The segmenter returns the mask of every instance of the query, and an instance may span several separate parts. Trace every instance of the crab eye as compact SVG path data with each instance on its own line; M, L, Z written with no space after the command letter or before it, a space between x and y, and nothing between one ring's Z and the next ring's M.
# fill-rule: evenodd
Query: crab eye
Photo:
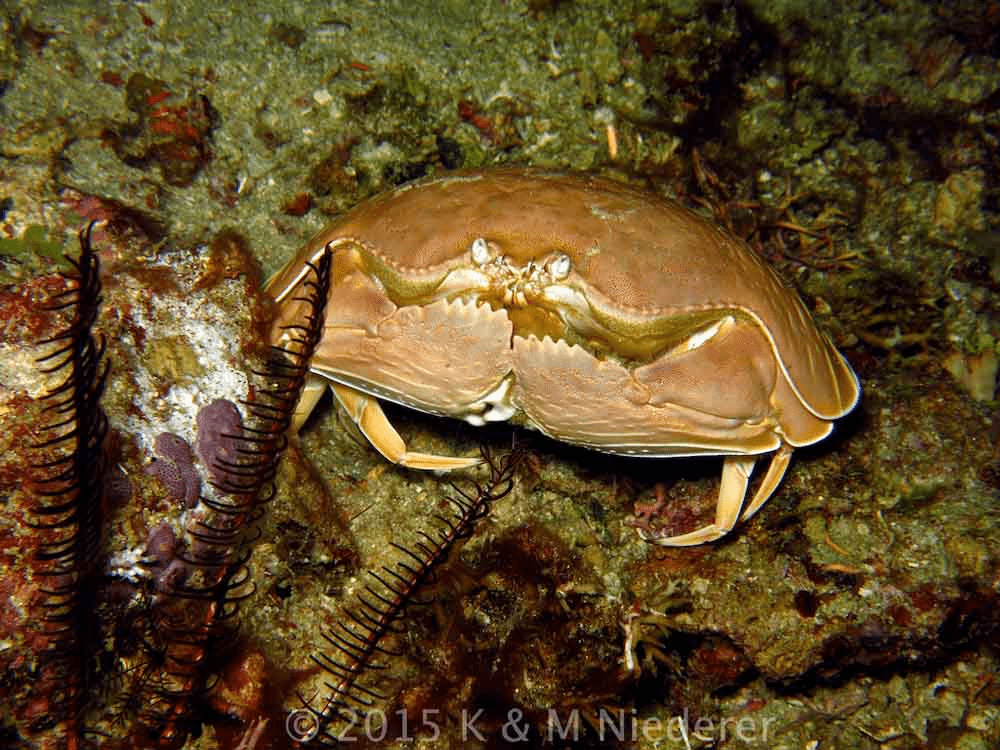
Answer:
M480 237L474 240L471 245L470 252L472 260L475 264L480 266L486 264L490 259L490 253L487 242L484 238Z
M569 274L571 267L571 261L569 257L562 253L558 253L548 265L548 269L552 277L557 280L565 279Z

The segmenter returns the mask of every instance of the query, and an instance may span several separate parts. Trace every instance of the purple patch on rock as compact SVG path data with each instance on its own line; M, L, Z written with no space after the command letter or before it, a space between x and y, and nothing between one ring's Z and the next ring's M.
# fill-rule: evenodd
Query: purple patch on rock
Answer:
M169 523L164 522L149 532L145 553L146 557L154 559L158 565L165 566L173 559L177 543L175 532Z
M186 579L188 575L188 567L185 562L179 559L174 559L157 578L157 587L160 592L169 592L176 591L179 587Z
M193 508L197 504L200 493L200 478L193 464L193 458L189 444L183 438L171 433L162 433L156 439L154 445L155 460L144 470L149 474L155 476L167 487L170 497L182 501L186 508Z
M212 484L224 492L229 488L241 486L241 478L238 472L229 469L239 463L240 456L239 451L242 441L242 423L240 414L235 404L227 400L217 399L199 411L197 418L198 431L195 447L198 457L206 468Z

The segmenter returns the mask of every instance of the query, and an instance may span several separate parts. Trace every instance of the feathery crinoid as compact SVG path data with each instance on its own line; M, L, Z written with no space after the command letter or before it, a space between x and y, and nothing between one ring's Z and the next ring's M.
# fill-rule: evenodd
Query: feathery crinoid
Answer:
M488 514L493 503L511 491L517 455L515 451L497 459L483 452L490 473L485 482L468 481L471 486L468 490L453 482L454 494L447 497L448 511L435 514L428 529L417 532L417 539L408 545L390 543L399 555L395 563L367 572L367 580L356 594L354 606L342 608L343 617L322 635L330 647L311 656L326 674L323 684L327 694L309 699L298 693L303 708L289 718L288 728L301 743L332 747L358 738L343 736L344 728L364 724L369 711L388 698L379 688L379 675L389 667L383 658L400 655L387 641L394 635L402 632L400 619L421 588L430 580L458 542L471 536L478 521Z
M309 264L313 276L304 282L306 296L297 300L306 303L307 309L303 322L283 327L290 334L282 346L271 346L264 368L253 372L260 384L249 398L241 402L249 415L241 435L237 461L221 460L216 463L220 473L214 482L221 491L235 493L246 492L249 487L257 487L257 502L265 502L273 496L273 484L281 454L287 445L287 437L309 370L310 361L322 337L326 305L330 289L332 254L328 247L315 265Z
M41 657L35 694L47 698L49 731L62 733L64 746L73 749L82 745L82 719L91 669L89 655L97 648L98 628L95 620L96 592L100 571L103 484L105 467L104 440L109 425L100 404L108 373L108 362L104 358L104 342L91 335L101 300L98 259L91 248L92 224L79 235L81 250L79 260L68 259L76 271L68 276L69 288L52 299L45 309L69 316L69 323L56 334L39 342L40 346L55 347L37 360L40 371L63 379L46 393L44 411L50 421L43 426L43 439L34 445L39 459L34 465L33 493L39 498L33 509L31 524L41 539L36 555L36 574L41 581L39 606L41 635L47 645Z
M161 663L138 702L141 707L130 742L135 747L180 747L198 722L191 703L207 690L220 658L236 640L239 604L254 592L248 563L256 535L256 526L275 491L274 482L292 418L307 375L310 360L321 337L330 279L330 253L326 253L313 268L304 300L308 312L302 324L291 327L290 341L280 348L272 348L263 368L255 371L251 395L242 402L243 416L232 402L217 399L199 412L197 451L207 469L206 481L210 488L201 493L183 535L176 558L157 580L152 614L152 633Z

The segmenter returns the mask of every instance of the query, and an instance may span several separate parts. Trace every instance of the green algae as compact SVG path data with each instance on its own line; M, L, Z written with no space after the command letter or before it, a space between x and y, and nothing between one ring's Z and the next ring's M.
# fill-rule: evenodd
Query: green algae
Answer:
M49 240L46 228L39 225L29 225L24 230L20 238L16 239L0 238L0 255L7 255L20 260L24 260L33 256L41 256L55 260L62 257L63 247L61 243Z

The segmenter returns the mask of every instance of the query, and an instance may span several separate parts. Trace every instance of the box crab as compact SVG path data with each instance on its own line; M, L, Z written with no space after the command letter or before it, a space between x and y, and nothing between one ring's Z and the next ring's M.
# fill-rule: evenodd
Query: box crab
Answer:
M379 406L382 398L430 413L460 418L474 424L510 419L562 441L614 454L663 457L725 455L714 523L678 536L646 535L663 545L694 545L718 539L760 509L781 482L794 448L821 441L860 398L859 381L843 357L817 328L800 299L746 244L678 204L616 183L586 176L503 169L452 174L411 184L365 202L319 233L268 284L280 310L271 335L278 344L306 315L301 289L310 264L329 247L333 254L332 282L324 334L310 366L314 379L297 415L301 423L328 385L373 446L389 460L416 469L448 470L474 465L479 459L412 453ZM757 457L773 452L768 469L749 503L744 501Z

